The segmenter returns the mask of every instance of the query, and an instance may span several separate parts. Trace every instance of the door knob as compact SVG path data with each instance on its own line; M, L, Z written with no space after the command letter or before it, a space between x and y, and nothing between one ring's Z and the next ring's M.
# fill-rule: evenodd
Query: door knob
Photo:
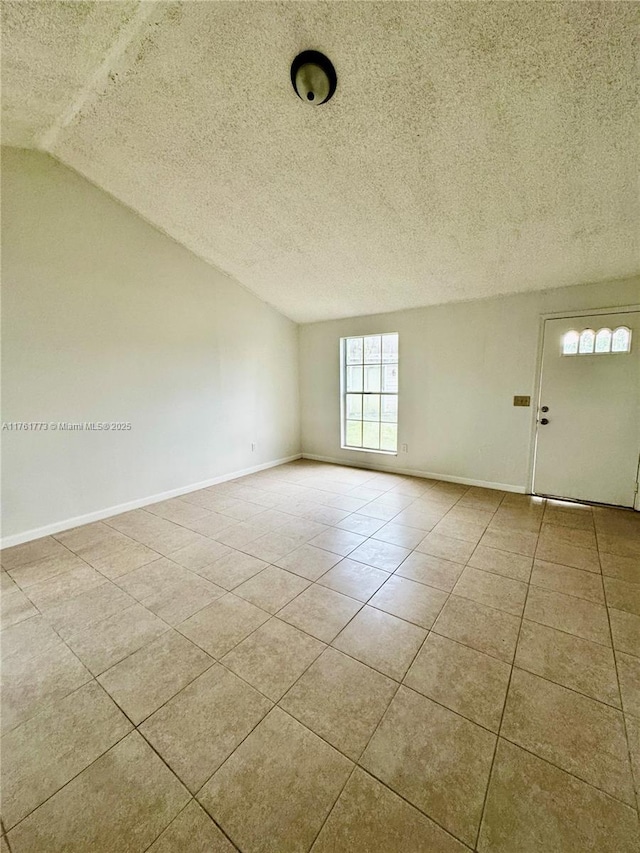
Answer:
M541 409L542 412L545 413L549 411L549 407L547 406L542 406Z
M547 425L549 422L550 421L546 418L542 418L540 421L541 425Z

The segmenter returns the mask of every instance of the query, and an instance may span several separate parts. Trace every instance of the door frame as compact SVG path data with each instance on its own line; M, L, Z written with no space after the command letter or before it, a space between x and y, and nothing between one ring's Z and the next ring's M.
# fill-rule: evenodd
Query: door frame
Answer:
M547 320L561 319L586 316L623 314L633 312L640 312L640 304L632 305L574 310L568 309L561 311L539 314L539 328L536 360L533 401L531 414L529 458L527 484L527 494L534 494L533 489L535 474L536 442L537 436L537 419L540 403L545 326ZM636 495L634 509L640 512L640 490ZM638 463L640 468L640 458Z

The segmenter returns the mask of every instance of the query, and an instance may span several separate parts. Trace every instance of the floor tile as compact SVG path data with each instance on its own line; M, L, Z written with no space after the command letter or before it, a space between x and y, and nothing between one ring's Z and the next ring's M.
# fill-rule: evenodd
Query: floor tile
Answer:
M546 501L543 521L547 523L580 529L594 529L593 507L573 502L550 499Z
M205 539L204 541L191 544L172 552L171 557L173 561L186 568L196 572L210 565L222 557L230 551L229 547L210 539Z
M490 526L486 531L479 544L483 546L527 556L533 556L535 552L538 536L537 532L524 530L502 529L496 529Z
M292 551L301 544L299 538L291 536L286 536L278 531L274 531L263 535L253 540L242 548L245 552L269 563L273 563Z
M236 526L237 524L236 520L215 512L210 512L207 516L184 523L189 529L208 537L216 539L222 532Z
M12 827L127 734L132 728L131 724L99 685L94 681L86 684L12 730L2 738L2 786L3 790L2 819L7 830Z
M0 719L3 734L39 713L49 705L61 699L90 680L92 676L68 647L61 641L26 662L19 656L15 655L2 660L2 713Z
M555 544L568 545L572 545L593 550L597 550L597 545L594 527L577 528L549 523L545 520L542 525L539 536L539 544L552 546Z
M453 590L455 594L504 611L519 617L523 612L527 591L527 585L519 581L497 575L467 566L461 575Z
M101 621L93 623L90 627L67 639L68 644L93 675L98 675L169 630L169 626L145 608L138 604L134 605Z
M359 758L397 689L397 683L369 667L330 647L319 657L287 693L279 703L281 707L333 746L355 761Z
M88 590L107 582L105 577L87 565L80 568L72 569L62 574L35 584L27 588L27 596L40 611L50 609Z
M360 562L388 572L393 572L410 553L409 549L374 539L368 539L351 553L350 558Z
M361 535L337 528L332 528L311 539L309 544L342 556L346 556L365 541L366 537Z
M600 563L597 551L588 548L584 548L574 545L557 542L550 543L540 537L536 550L536 559L593 572L600 573Z
M632 769L634 780L637 800L640 807L640 718L628 714L625 719Z
M46 620L62 638L66 639L82 631L94 623L121 611L135 604L135 600L114 584L105 582L46 611Z
M0 567L0 590L2 593L14 590L19 590L19 588L10 576L7 571Z
M219 659L270 618L269 614L246 601L232 594L227 594L201 610L178 626L179 631L215 658Z
M346 511L350 513L357 512L358 509L365 505L368 501L349 496L350 495L338 495L330 500L329 505Z
M225 590L231 590L254 576L267 567L267 563L243 552L230 549L228 553L210 565L198 570L198 574Z
M177 632L170 631L106 671L97 680L133 722L137 725L210 666L214 662L206 653Z
M201 535L185 528L175 525L170 522L165 522L169 529L164 533L158 536L153 535L139 539L140 542L157 551L164 556L168 557L179 549L191 544L201 541L202 537Z
M614 658L611 648L525 619L521 628L515 660L516 666L598 700L620 708L620 699Z
M442 590L450 593L464 568L461 564L413 551L396 570L395 574Z
M21 590L17 588L8 591L4 591L0 597L0 605L1 611L0 622L3 628L7 628L39 614L37 609Z
M60 638L45 619L40 615L36 615L5 629L0 633L0 651L3 661L11 656L16 655L24 666L32 658L46 651L53 646L60 645Z
M393 522L389 522L371 535L373 539L380 540L398 546L409 549L413 549L424 537L424 532L420 529L400 524Z
M612 577L635 584L640 584L640 560L636 557L621 556L600 552L600 558L603 575Z
M478 545L467 564L473 567L524 582L529 582L532 566L532 558L526 556L481 545Z
M57 553L65 553L69 551L64 546L51 536L47 536L42 538L8 548L2 549L0 556L2 567L8 570L34 562L53 555Z
M309 581L297 575L274 566L269 566L261 572L234 589L234 594L246 600L265 611L274 614L309 586Z
M309 849L349 776L353 766L350 761L283 711L276 707L238 748L200 792L199 800L240 849L253 853L296 853Z
M426 631L399 618L372 607L365 606L352 620L333 642L333 646L399 682L403 678L410 664L426 636Z
M516 668L512 676L501 731L502 736L628 804L635 803L623 718L620 711L537 676Z
M438 522L443 518L447 511L447 507L420 505L416 502L400 512L394 519L394 523L405 525L422 530L426 533L433 529Z
M460 522L465 522L480 525L484 528L490 523L494 515L494 509L483 509L480 504L477 507L473 501L467 502L467 496L465 495L446 516L446 520Z
M371 536L378 530L384 527L386 523L383 519L379 519L368 516L364 516L357 513L353 513L338 523L337 527L351 532L365 536Z
M375 500L367 504L359 510L359 514L371 517L388 522L395 518L401 510L401 507L391 504L378 502L382 499L376 498Z
M600 549L605 552L620 556L633 557L640 560L640 540L637 529L631 535L619 535L612 531L610 534L608 531L600 529L598 532L598 540Z
M448 597L444 591L436 589L400 576L392 575L370 600L369 605L377 608L428 629L430 629Z
M611 645L609 626L606 608L588 601L537 587L530 587L525 610L525 618L604 645Z
M382 585L389 577L389 573L365 565L350 559L344 559L320 578L318 583L354 598L365 603Z
M474 549L475 544L433 532L430 532L416 548L417 551L428 554L462 564L466 564Z
M550 563L543 561L535 560L530 582L532 585L574 596L599 604L604 604L604 593L601 575L582 570Z
M315 581L340 561L341 557L328 551L306 544L289 553L276 562L279 567L285 569L311 581Z
M177 583L186 582L194 578L194 573L167 558L163 557L117 578L116 583L127 593L139 601L158 595L164 590L174 588Z
M137 732L132 732L31 814L8 835L12 853L32 853L45 850L49 853L131 853L145 850L190 800L188 792Z
M150 847L146 853L193 853L236 853L236 849L196 801L192 800Z
M622 703L625 714L629 715L633 715L640 718L640 657L630 655L617 651L616 656Z
M132 541L115 551L96 557L88 561L94 568L106 577L112 580L120 576L160 558L159 553L137 542Z
M637 848L637 817L634 810L593 787L512 744L500 739L490 784L478 848L483 853L572 853L576 851L599 853L633 853Z
M22 589L26 590L34 585L63 574L73 569L82 569L88 565L73 552L64 550L29 564L8 570L11 577Z
M607 605L612 608L628 612L640 616L640 585L626 581L611 577L604 577L605 588Z
M469 646L499 659L510 663L514 656L520 624L520 618L507 613L471 600L452 595L445 604L433 627L434 632Z
M237 523L226 527L213 535L216 541L233 549L243 549L251 542L271 531L262 529L257 522L250 523Z
M609 608L609 613L614 649L640 657L640 616L620 610Z
M311 520L328 525L334 525L348 516L349 512L335 507L323 506L318 505L304 514L305 518Z
M362 604L354 599L330 589L314 583L278 612L278 618L292 625L326 643L330 643L359 610Z
M139 730L192 793L196 793L272 707L271 702L239 678L219 664L215 664L178 693L144 722Z
M360 851L368 853L442 853L465 853L468 849L433 822L360 768L356 768L321 831L312 849L312 853L346 853L350 851Z
M191 576L173 584L162 584L161 589L142 599L141 603L148 609L170 625L176 626L218 598L225 594L224 589L193 573Z
M56 538L69 549L84 559L91 560L117 550L132 540L104 522L96 522L56 534Z
M258 629L222 658L222 663L266 696L277 702L282 696L326 647L326 645L276 618L272 618Z
M427 638L404 679L404 684L471 720L497 733L499 727L511 671L509 665L474 649L433 633Z
M401 687L369 744L360 762L363 767L459 839L473 847L480 822L496 739L491 733L414 691Z
M486 529L486 524L474 522L453 517L451 517L451 510L433 529L432 533L459 539L476 545L479 541Z

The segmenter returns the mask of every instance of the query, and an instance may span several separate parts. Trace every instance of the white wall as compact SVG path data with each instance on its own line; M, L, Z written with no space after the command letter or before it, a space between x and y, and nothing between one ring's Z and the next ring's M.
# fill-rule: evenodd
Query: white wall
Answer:
M640 304L640 278L618 282L583 286L305 325L300 328L300 363L303 454L344 463L409 471L463 481L475 481L522 490L528 489L538 351L540 336L540 314ZM380 332L400 332L399 444L408 443L408 452L392 456L340 449L339 338ZM532 395L532 408L514 408L513 395Z
M2 432L3 468L2 475L3 537L14 537L89 514L300 453L297 354L297 326L151 226L90 183L43 154L3 148L2 214L3 348L2 421L44 422L131 421L131 432Z

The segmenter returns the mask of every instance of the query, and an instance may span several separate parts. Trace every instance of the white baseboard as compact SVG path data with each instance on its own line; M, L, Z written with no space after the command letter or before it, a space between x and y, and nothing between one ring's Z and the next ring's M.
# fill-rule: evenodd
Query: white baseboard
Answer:
M381 465L369 462L362 464L349 460L303 453L301 458L322 462L337 464L344 466L368 469L378 471L419 477L467 485L516 493L526 493L526 487L461 477L400 467L393 465Z
M46 536L54 534L129 511L135 509L195 491L296 460L301 458L303 454L296 454L291 456L275 460L197 483L131 501L99 510L79 516L2 538L0 542L0 547L4 549Z

